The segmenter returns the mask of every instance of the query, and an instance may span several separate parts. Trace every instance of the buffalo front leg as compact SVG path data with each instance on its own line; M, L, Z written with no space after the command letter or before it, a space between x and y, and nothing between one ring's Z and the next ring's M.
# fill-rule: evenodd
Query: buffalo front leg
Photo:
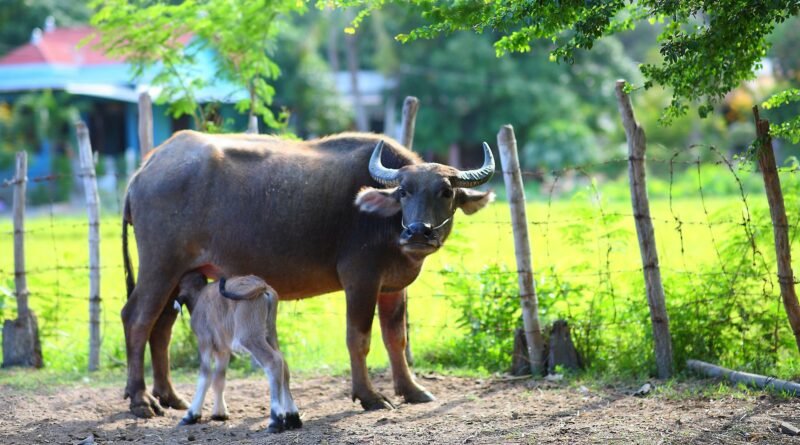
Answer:
M159 400L162 407L184 410L188 408L186 401L175 391L170 378L170 364L169 347L173 325L178 313L171 304L167 304L153 327L149 340L153 372L153 395Z
M352 394L353 400L359 399L364 410L393 409L394 406L389 399L375 390L371 383L366 362L366 358L370 348L371 330L374 316L378 290L377 286L373 288L346 288L347 318L347 344L349 351L351 366Z
M409 369L405 353L406 341L406 290L398 292L380 294L378 298L378 309L383 341L387 351L391 366L395 393L403 397L407 403L423 403L435 400L433 395L416 383Z

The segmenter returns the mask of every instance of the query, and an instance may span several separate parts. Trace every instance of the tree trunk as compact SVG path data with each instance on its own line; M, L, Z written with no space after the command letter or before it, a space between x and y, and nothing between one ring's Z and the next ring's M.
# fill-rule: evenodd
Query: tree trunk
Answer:
M356 127L357 131L369 131L368 121L365 110L362 103L358 79L359 68L357 38L355 34L347 34L345 37L345 45L348 69L350 75L351 87Z
M37 321L29 306L29 291L27 285L24 242L25 227L24 223L25 215L25 203L27 179L27 153L23 151L16 154L16 168L14 182L13 208L14 248L15 287L15 295L17 302L17 320L5 320L3 328L3 367L18 366L41 368L43 364Z
M799 350L800 348L800 306L794 284L793 272L791 266L791 255L788 231L788 222L770 133L768 120L760 119L757 106L753 108L759 145L757 151L758 162L762 173L772 221L777 262L778 276L784 307Z
M100 269L99 246L100 242L99 229L99 201L94 163L88 130L83 122L77 122L76 127L79 149L79 153L86 201L89 226L88 238L89 242L89 323L90 330L89 341L89 362L88 367L89 371L95 371L99 369L99 357L101 340L100 333Z
M669 378L672 374L673 363L672 348L669 325L654 233L650 212L646 184L645 160L646 142L644 130L636 121L629 96L624 91L625 81L619 80L616 84L616 91L618 105L628 142L629 164L629 178L633 211L642 260L646 290L653 332L656 362L659 379Z
M544 343L538 313L538 300L533 279L530 247L525 206L526 202L519 164L516 142L512 126L504 124L497 136L498 145L502 163L502 170L510 206L514 239L520 297L520 301L522 308L523 324L532 374L537 375L542 373L544 369Z
M139 97L138 104L139 121L138 124L138 132L140 147L141 162L144 162L148 154L153 148L154 144L152 106L152 100L148 92L142 92Z
M249 117L248 122L248 126L245 132L247 134L259 134L258 122L258 118L255 114L250 114Z

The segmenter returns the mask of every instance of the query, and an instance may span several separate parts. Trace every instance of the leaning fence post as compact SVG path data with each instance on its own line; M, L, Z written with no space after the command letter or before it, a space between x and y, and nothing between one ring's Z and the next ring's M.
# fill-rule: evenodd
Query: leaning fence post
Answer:
M519 162L516 141L512 125L504 125L500 130L497 136L498 148L502 163L503 176L509 201L514 239L520 297L520 301L522 308L523 324L532 374L537 375L544 371L544 341L538 314L538 300L535 287L531 262L530 242L528 232L526 212L526 202Z
M43 364L36 317L30 309L28 300L29 294L27 284L25 264L24 237L25 202L27 178L27 153L23 151L16 154L16 168L14 180L13 207L14 253L15 287L15 295L17 302L17 320L4 320L3 331L3 367L20 366L41 368Z
M138 127L138 133L139 137L141 162L144 162L148 153L153 149L154 143L153 128L152 105L152 101L149 93L145 91L139 95L138 104L138 114L139 118Z
M760 119L758 108L754 105L753 110L755 120L758 140L757 155L759 165L763 178L772 221L776 254L779 281L783 303L793 333L797 344L800 350L800 304L795 290L793 272L791 266L791 254L788 230L788 222L770 133L768 120Z
M419 99L413 96L407 96L404 101L402 112L401 130L400 137L400 143L411 151L413 144L416 114L419 108ZM405 351L406 359L409 365L413 365L414 360L410 344L410 328L408 312L408 298L407 289L404 289L404 295L403 296L405 308L406 340L406 344Z
M88 130L83 122L76 123L81 173L83 180L89 225L89 279L90 283L89 300L89 319L90 331L88 371L95 371L99 369L100 333L100 270L99 247L100 240L99 233L99 199L91 145Z
M629 95L624 90L626 81L618 80L616 84L616 93L620 112L628 143L629 163L629 179L633 212L643 266L644 276L653 332L657 370L659 378L669 378L672 373L673 364L672 347L669 325L654 233L650 212L646 184L645 158L646 142L644 130L636 121Z

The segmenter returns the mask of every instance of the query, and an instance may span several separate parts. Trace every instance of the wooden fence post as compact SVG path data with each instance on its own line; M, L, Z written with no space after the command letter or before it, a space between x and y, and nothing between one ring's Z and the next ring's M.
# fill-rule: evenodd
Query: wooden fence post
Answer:
M769 120L760 119L758 108L754 106L753 111L755 119L758 141L757 154L758 162L763 178L772 221L777 262L778 276L783 304L798 347L800 350L800 304L795 290L793 272L791 266L791 255L788 231L788 222L769 128Z
M39 368L43 366L40 341L38 333L38 325L35 315L30 309L28 300L29 294L26 277L24 243L24 233L25 203L27 176L27 152L21 151L16 154L16 168L14 182L13 208L14 248L15 294L17 302L17 320L4 320L3 331L3 367L17 366L34 367Z
M259 134L258 121L258 117L255 115L250 114L248 121L248 126L245 132L247 134Z
M100 322L101 300L100 296L99 219L99 199L91 145L88 130L83 122L76 123L81 173L83 180L89 225L88 237L89 243L89 278L90 282L89 301L89 320L90 330L89 353L89 362L88 367L89 371L95 371L99 369L99 356L101 340L100 333Z
M516 141L512 125L504 125L500 130L497 136L498 148L502 163L502 171L510 207L514 239L520 297L520 302L522 307L523 325L532 375L540 375L544 370L544 341L538 314L538 300L532 273L530 242L528 232L526 212L526 202L519 162Z
M643 128L636 122L630 98L624 90L625 81L619 79L616 84L616 93L620 112L628 143L629 163L629 178L632 207L642 260L646 291L653 333L655 354L658 376L663 379L671 377L673 366L672 346L669 328L669 321L666 309L665 298L661 277L653 227L650 212L646 184L645 158L646 138Z
M141 162L144 162L148 153L152 150L154 145L153 126L152 105L152 101L149 93L145 91L139 95L138 104L138 114L139 118L138 127L138 133L140 145L140 152Z
M402 116L400 138L400 143L411 151L413 144L416 115L419 108L419 100L413 96L409 96L405 98L402 111ZM408 300L407 289L404 289L404 293L403 297L405 305L406 341L405 353L408 364L413 365L414 361L410 343L410 328L408 312Z

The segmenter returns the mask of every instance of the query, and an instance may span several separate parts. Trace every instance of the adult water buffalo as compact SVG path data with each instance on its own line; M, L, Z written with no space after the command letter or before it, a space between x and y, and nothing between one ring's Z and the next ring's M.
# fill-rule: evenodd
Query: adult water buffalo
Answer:
M125 396L131 398L131 411L142 418L162 413L161 406L186 409L186 402L176 393L170 381L168 346L176 313L170 300L175 298L179 281L185 273L198 269L210 277L256 274L268 282L283 299L298 299L344 289L347 306L347 345L350 353L353 400L359 399L365 409L392 408L390 401L372 387L366 365L372 323L377 302L384 343L390 360L395 392L410 403L433 401L433 396L414 381L405 359L404 289L417 278L425 257L438 249L451 231L454 212L460 207L467 215L476 212L493 199L493 194L469 189L489 181L495 165L489 145L484 144L484 165L478 170L464 171L445 165L422 162L418 156L383 135L348 133L305 142L255 135L211 135L183 130L158 147L129 182L123 220L123 246L129 297L122 311L126 341L128 378ZM134 225L139 257L138 281L134 286L127 246L127 224ZM145 343L150 342L154 380L152 396L146 392L143 367Z

